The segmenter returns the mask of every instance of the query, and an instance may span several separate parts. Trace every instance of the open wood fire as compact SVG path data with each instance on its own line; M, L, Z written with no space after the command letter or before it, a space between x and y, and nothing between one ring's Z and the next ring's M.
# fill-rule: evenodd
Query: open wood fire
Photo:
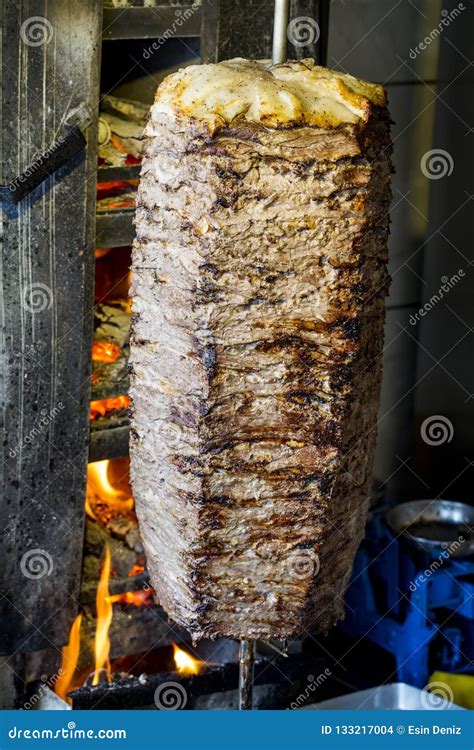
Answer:
M110 594L110 582L115 576L110 546L106 542L95 597L96 625L93 639L85 640L81 627L84 621L82 613L78 614L71 627L68 644L62 648L60 677L55 684L55 692L64 700L71 702L68 693L84 684L95 686L113 680L116 671L110 656L111 646L110 631L115 608L153 606L153 590L148 586L139 590ZM87 518L104 528L113 518L126 517L136 522L133 499L128 479L128 459L111 461L107 460L89 463L85 507ZM173 658L176 671L182 675L199 675L207 665L173 643ZM145 572L144 565L135 562L127 575L132 578ZM86 650L90 653L89 666L85 668L78 666Z
M92 399L90 405L90 420L108 416L113 412L126 409L130 403L130 398L126 394L128 387L126 364L128 356L128 347L130 308L128 293L130 281L130 273L128 267L130 260L130 250L126 248L97 248L95 252L96 262L95 304L94 319L94 341L92 347L93 370L92 375Z

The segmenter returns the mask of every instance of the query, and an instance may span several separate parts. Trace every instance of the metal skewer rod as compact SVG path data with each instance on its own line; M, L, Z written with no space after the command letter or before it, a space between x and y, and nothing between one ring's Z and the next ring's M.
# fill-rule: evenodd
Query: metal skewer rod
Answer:
M239 710L251 710L253 701L253 678L256 641L241 640L239 651Z
M290 0L275 0L273 36L272 63L277 64L284 63L287 58L287 34L290 11Z

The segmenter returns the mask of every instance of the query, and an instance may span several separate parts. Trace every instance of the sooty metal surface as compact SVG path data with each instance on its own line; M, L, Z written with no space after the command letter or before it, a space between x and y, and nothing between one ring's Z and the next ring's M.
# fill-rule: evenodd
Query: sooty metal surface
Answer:
M0 273L0 296L2 304L0 370L2 374L3 440L0 449L1 484L0 525L2 532L0 599L0 653L35 650L64 643L78 606L72 595L78 591L81 567L87 452L89 429L88 407L92 325L96 156L96 129L93 123L87 130L87 148L14 207L5 207ZM101 4L92 0L52 2L33 0L27 3L8 0L2 4L3 59L2 74L2 113L5 124L1 136L2 184L10 183L39 157L74 110L85 106L97 121L98 98Z

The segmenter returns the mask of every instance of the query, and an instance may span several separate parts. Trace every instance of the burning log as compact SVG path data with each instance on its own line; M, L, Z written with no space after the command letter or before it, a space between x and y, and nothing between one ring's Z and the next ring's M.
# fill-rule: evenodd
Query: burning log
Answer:
M117 166L141 161L143 148L142 133L148 114L148 108L141 103L110 96L105 96L102 102L104 109L100 114L99 121L99 147L98 152L99 160L108 165Z
M70 695L74 709L83 710L128 709L154 705L154 698L157 688L170 682L178 683L183 687L188 703L199 697L221 692L237 690L239 673L238 663L229 663L222 665L207 666L205 670L195 675L181 675L177 671L116 680L110 683L102 683L94 687L86 686L73 691ZM288 681L306 680L309 673L321 674L327 665L321 657L299 654L286 657L279 657L275 660L259 659L255 662L254 682L255 686L266 685L288 685Z
M149 581L148 573L144 572L133 577L129 575L112 578L110 582L110 594L113 596L130 592L143 591L152 590ZM95 594L98 578L98 560L94 556L94 562L91 561L88 570L92 571L92 565L95 565L94 570L97 569L97 574L81 586L80 595L80 601L83 606L90 606L94 601ZM89 551L87 558L93 557ZM112 560L114 560L114 555L112 551Z
M116 115L105 112L101 112L99 120L99 157L109 162L114 166L120 164L120 158L114 159L115 149L121 154L130 155L139 160L141 159L143 150L143 142L142 138L144 122L140 124Z
M128 415L125 411L131 402L126 394L128 387L128 369L130 316L128 302L119 300L97 305L94 315L94 324L95 328L92 352L93 367L92 380L92 399L90 405L90 420L100 422L99 417L111 416L113 412L116 419L128 421Z
M94 516L100 515L101 522L107 525L112 518L122 517L132 519L135 525L137 524L132 493L128 479L129 473L129 463L127 458L122 460L93 462L88 465L88 477L86 493L86 512L87 507L91 508Z
M94 340L92 354L93 363L92 386L92 400L98 413L101 413L97 401L119 397L123 400L120 403L121 408L128 405L128 401L124 395L128 390L128 374L127 365L129 354L129 343L130 315L127 302L119 301L96 305L94 315Z
M104 110L109 110L113 112L116 112L130 120L144 126L149 114L149 107L145 104L143 102L121 98L110 95L104 95L102 98L102 103Z
M177 640L184 642L189 640L188 634L182 629L170 623L163 609L159 605L141 604L143 606L129 605L122 609L119 603L113 602L116 595L112 594L110 598L113 606L113 616L109 631L110 645L110 657L112 664L112 671L114 671L114 661L126 655L130 656L146 653L159 642L160 647L171 646ZM82 628L83 643L93 643L96 630L96 619L89 615L83 619ZM90 653L86 652L80 664L81 669L86 670L88 661L90 665ZM132 592L136 595L144 592Z
M114 576L111 580L125 581L126 587L113 588L112 593L120 593L124 591L139 588L141 584L129 576L130 571L137 561L137 553L128 546L126 542L113 538L108 531L107 527L100 526L87 518L86 523L86 529L83 571L83 583L81 587L81 602L89 604L93 600L99 576L100 559L107 543L111 552Z

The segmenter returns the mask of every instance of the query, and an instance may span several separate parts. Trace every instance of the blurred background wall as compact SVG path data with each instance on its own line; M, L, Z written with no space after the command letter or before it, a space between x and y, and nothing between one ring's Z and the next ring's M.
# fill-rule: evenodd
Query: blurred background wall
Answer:
M393 124L394 158L393 200L391 214L390 265L392 284L386 305L387 315L384 355L384 375L375 478L386 485L390 497L397 500L441 496L466 500L471 492L474 408L473 393L473 351L472 234L474 189L472 179L474 163L472 118L474 106L472 57L474 10L470 2L427 0L333 0L331 6L328 66L386 85Z

